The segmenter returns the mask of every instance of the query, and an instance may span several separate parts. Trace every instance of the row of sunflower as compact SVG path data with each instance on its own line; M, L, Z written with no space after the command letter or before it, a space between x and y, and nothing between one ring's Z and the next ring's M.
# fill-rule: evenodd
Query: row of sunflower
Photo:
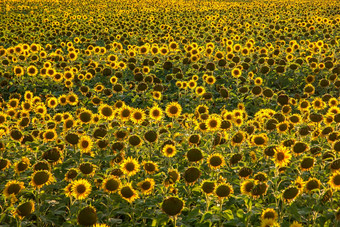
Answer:
M339 72L339 6L333 1L237 1L119 1L70 1L66 4L58 1L24 0L9 0L0 17L0 188L0 223L11 226L138 226L311 226L337 226L340 216L338 205L340 182L340 145Z

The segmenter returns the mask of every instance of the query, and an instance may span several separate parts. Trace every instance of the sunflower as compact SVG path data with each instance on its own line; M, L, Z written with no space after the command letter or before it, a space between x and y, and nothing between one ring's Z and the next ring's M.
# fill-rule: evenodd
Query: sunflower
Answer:
M291 186L284 190L283 195L282 193L282 197L284 201L289 203L295 200L296 198L300 193L300 192L299 188L295 186Z
M331 175L329 180L328 183L331 187L332 188L336 190L339 190L340 188L340 172L338 171L336 172L335 172Z
M19 162L15 164L15 172L18 174L28 169L30 166L31 165L29 159L25 157L22 157L21 161L19 161Z
M320 180L314 177L315 178L311 178L306 182L305 186L305 190L306 192L310 193L313 191L311 190L319 189L321 187L321 183Z
M255 185L254 180L248 179L244 180L241 184L241 193L245 195L252 196L252 189L253 189Z
M298 188L300 192L302 192L305 186L305 182L303 180L299 175L292 183L294 185Z
M221 120L218 116L214 115L211 115L205 122L206 126L208 131L216 131L220 128L221 124Z
M35 210L35 205L33 201L26 201L28 202L21 203L16 209L14 213L14 216L18 216L21 219L28 216L34 212Z
M144 161L142 165L143 165L143 169L149 174L152 174L158 171L158 167L157 163L156 163L152 161Z
M24 75L24 71L23 67L19 66L15 66L13 70L13 71L16 76L23 76Z
M55 178L53 176L49 171L45 170L41 170L34 172L32 176L31 177L31 183L34 187L39 189L40 188L44 186L44 185L48 185L55 181Z
M260 227L278 227L280 226L275 220L271 219L263 219L261 222L261 223Z
M101 104L103 105L100 105L98 112L100 116L101 117L107 120L112 120L114 117L115 112L113 108L110 106L106 104Z
M136 124L140 124L143 123L146 118L145 112L141 109L138 108L134 109L130 117L131 121Z
M91 184L85 179L81 179L73 181L72 190L72 196L79 200L82 200L88 197L91 192L92 188Z
M266 208L268 209L263 210L261 216L261 220L267 219L271 219L276 221L278 217L278 215L276 211L275 210L271 208Z
M184 202L180 199L177 197L169 197L165 199L164 199L162 203L161 208L163 212L170 216L174 216L174 217L180 214L184 206Z
M154 179L150 178L145 179L144 181L140 182L137 184L140 189L141 192L145 195L151 194L154 188L155 184L155 183Z
M120 189L121 185L121 183L120 179L114 176L110 176L112 177L109 177L104 180L103 181L101 185L102 189L106 192L111 194L116 192Z
M149 111L149 117L153 120L157 122L161 120L163 117L163 110L159 107L156 105L152 107Z
M208 164L211 169L218 169L224 166L225 165L225 161L222 155L220 154L211 154L208 158Z
M166 107L165 111L168 117L175 117L175 118L179 116L180 116L181 112L182 112L182 108L180 104L176 102L173 102L169 103Z
M119 107L118 113L119 119L124 122L129 120L131 116L133 111L131 107L125 105L123 106L120 108Z
M82 109L79 111L78 118L79 119L81 123L86 124L88 124L92 122L92 115L93 115L92 111L86 109Z
M24 183L25 182L20 182L16 180L9 180L11 181L7 182L3 191L3 194L8 198L12 196L13 195L14 197L18 194L25 188Z
M289 227L302 227L304 226L300 223L296 221L295 220L292 224L291 223Z
M64 179L69 182L73 180L77 177L78 173L78 170L76 168L72 168L70 169L66 172L65 177Z
M175 156L175 155L177 152L176 147L174 145L170 144L167 144L163 147L162 152L166 157L171 157Z
M10 167L11 164L9 160L7 159L0 158L0 171L3 171Z
M133 188L131 184L132 183L129 183L125 185L120 188L119 193L123 199L124 199L131 203L138 198L139 198L138 194Z
M197 86L195 89L195 94L199 96L201 96L206 92L205 88L201 86Z
M234 193L233 188L229 183L222 183L218 185L215 189L215 194L219 199L223 199L228 197L232 194Z
M268 137L267 134L263 133L257 135L251 136L251 141L251 145L256 146L266 146L268 141Z
M67 197L71 197L72 193L73 182L71 182L64 188L64 192Z
M36 76L38 72L38 70L34 65L30 65L27 69L27 74L30 76Z
M287 165L289 163L292 156L291 156L290 152L287 147L280 145L273 150L275 150L275 154L274 155L273 160L275 163L277 167L283 167Z
M234 68L231 72L231 75L235 78L239 78L241 75L242 71L238 68Z
M78 144L79 149L84 153L90 153L91 155L91 150L93 146L93 143L91 137L87 136L82 136L80 139L79 143Z
M244 132L240 131L238 132L237 132L232 136L231 141L231 145L234 146L240 146L246 138L246 134Z
M78 213L77 220L77 221L80 225L87 226L92 226L96 224L98 218L97 217L96 209L92 206L88 206L84 208Z
M121 168L124 174L126 174L128 176L132 176L136 174L139 171L140 167L140 166L137 160L131 157L127 157L129 158L125 159L121 165Z

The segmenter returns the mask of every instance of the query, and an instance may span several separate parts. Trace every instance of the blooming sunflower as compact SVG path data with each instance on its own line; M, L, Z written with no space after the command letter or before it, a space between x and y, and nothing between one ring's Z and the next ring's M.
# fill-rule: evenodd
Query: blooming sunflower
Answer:
M176 147L174 145L170 144L167 144L163 147L162 152L166 157L171 157L175 156L175 155L177 152Z
M220 128L221 124L221 120L218 116L214 115L210 115L212 116L209 116L207 120L205 121L206 127L208 131L216 131Z
M208 158L208 163L209 167L213 169L217 169L223 167L225 165L225 161L222 155L220 154L211 154Z
M146 117L145 112L141 109L138 108L134 109L130 117L131 121L136 124L140 124L143 123Z
M31 178L31 183L34 187L39 189L45 185L46 185L50 184L55 181L55 179L51 173L49 171L45 170L41 170L34 172Z
M148 178L143 181L138 183L138 187L139 187L141 192L145 195L151 194L154 188L155 183L154 179L150 178Z
M93 144L91 137L87 136L82 136L80 139L79 143L78 144L79 149L84 153L91 153L91 151Z
M149 111L149 117L153 120L157 122L161 120L163 117L163 110L159 107L156 105L152 107Z
M158 167L157 163L156 163L152 161L144 161L143 163L143 167L145 171L149 174L152 174L158 171Z
M278 217L278 216L277 212L273 209L272 208L268 208L264 210L263 211L261 215L261 220L267 219L271 219L276 221Z
M286 166L290 162L291 156L290 152L287 147L285 147L281 145L281 146L276 147L274 150L275 150L275 154L274 155L273 160L275 163L277 167L282 167Z
M98 112L101 117L107 120L110 120L114 118L115 111L114 110L112 107L106 104L101 104L103 105L100 105Z
M73 184L71 190L72 196L79 200L82 200L88 197L91 192L92 188L91 184L85 179L81 179L73 181Z
M140 167L140 166L137 160L131 157L127 157L129 158L125 159L121 165L121 168L124 174L126 174L128 176L132 176L136 174L139 171Z
M180 116L181 112L182 112L182 108L180 104L176 102L173 102L169 103L166 107L165 111L168 117L175 117L175 118L179 116Z

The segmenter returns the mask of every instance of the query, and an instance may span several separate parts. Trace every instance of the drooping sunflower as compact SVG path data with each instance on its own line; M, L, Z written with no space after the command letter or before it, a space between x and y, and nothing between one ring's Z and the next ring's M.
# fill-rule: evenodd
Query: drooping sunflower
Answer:
M215 182L211 181L203 181L201 185L201 187L202 191L208 195L213 193L215 189Z
M137 191L135 191L130 183L129 183L125 185L120 188L119 193L123 199L124 199L130 203L131 203L137 199L138 198L139 198Z
M110 176L112 177L109 177L104 180L103 181L101 185L102 189L106 192L111 194L116 192L120 189L121 185L121 182L119 178L114 176Z
M18 194L25 188L24 183L16 180L9 180L11 181L7 182L3 191L3 193L8 199L11 195L16 196Z
M175 118L180 116L182 111L182 108L180 104L176 102L173 102L169 103L166 107L165 111L168 117L175 117Z
M167 144L163 147L162 152L166 157L172 157L176 155L177 151L176 147L174 145L170 144Z
M72 196L79 200L82 200L88 197L92 190L92 187L90 183L85 179L79 179L74 181L73 180L72 191Z
M284 191L282 195L282 197L284 201L289 203L295 200L296 198L300 193L300 191L298 187L295 186L291 186L284 190Z
M254 181L250 179L248 179L244 180L241 184L241 193L245 195L251 196L252 194L251 192L255 185Z
M306 182L305 186L305 190L307 193L311 193L313 189L314 190L319 189L321 187L321 183L320 180L314 177L315 178L311 178Z
M55 181L55 178L53 176L49 171L45 170L40 170L33 173L31 179L31 183L34 187L39 189L40 188L44 186L44 185L48 185Z
M28 216L34 212L35 210L35 205L33 201L26 201L28 202L21 203L16 209L14 213L14 216L18 216L21 219Z
M17 162L15 165L15 172L18 174L28 169L30 166L31 165L29 159L26 157L22 157L21 161Z
M151 194L154 188L155 183L154 179L150 178L146 178L144 181L140 182L137 184L140 189L141 192L145 195Z
M278 167L283 167L287 165L290 161L291 157L292 157L288 148L284 146L280 145L273 150L275 150L275 154L274 155L273 160Z
M125 159L121 165L121 168L124 174L126 174L128 176L132 176L136 174L139 171L140 167L140 166L137 160L131 157L127 157L129 158Z
M338 190L340 189L340 172L338 171L336 172L335 172L331 175L329 180L328 183L333 189Z

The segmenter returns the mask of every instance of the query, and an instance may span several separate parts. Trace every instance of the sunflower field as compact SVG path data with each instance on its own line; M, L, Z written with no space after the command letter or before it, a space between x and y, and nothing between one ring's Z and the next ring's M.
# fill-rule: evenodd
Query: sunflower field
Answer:
M0 3L0 226L94 226L98 227L119 226L188 226L203 227L218 226L263 227L340 226L340 2L335 0L127 0L7 0Z

